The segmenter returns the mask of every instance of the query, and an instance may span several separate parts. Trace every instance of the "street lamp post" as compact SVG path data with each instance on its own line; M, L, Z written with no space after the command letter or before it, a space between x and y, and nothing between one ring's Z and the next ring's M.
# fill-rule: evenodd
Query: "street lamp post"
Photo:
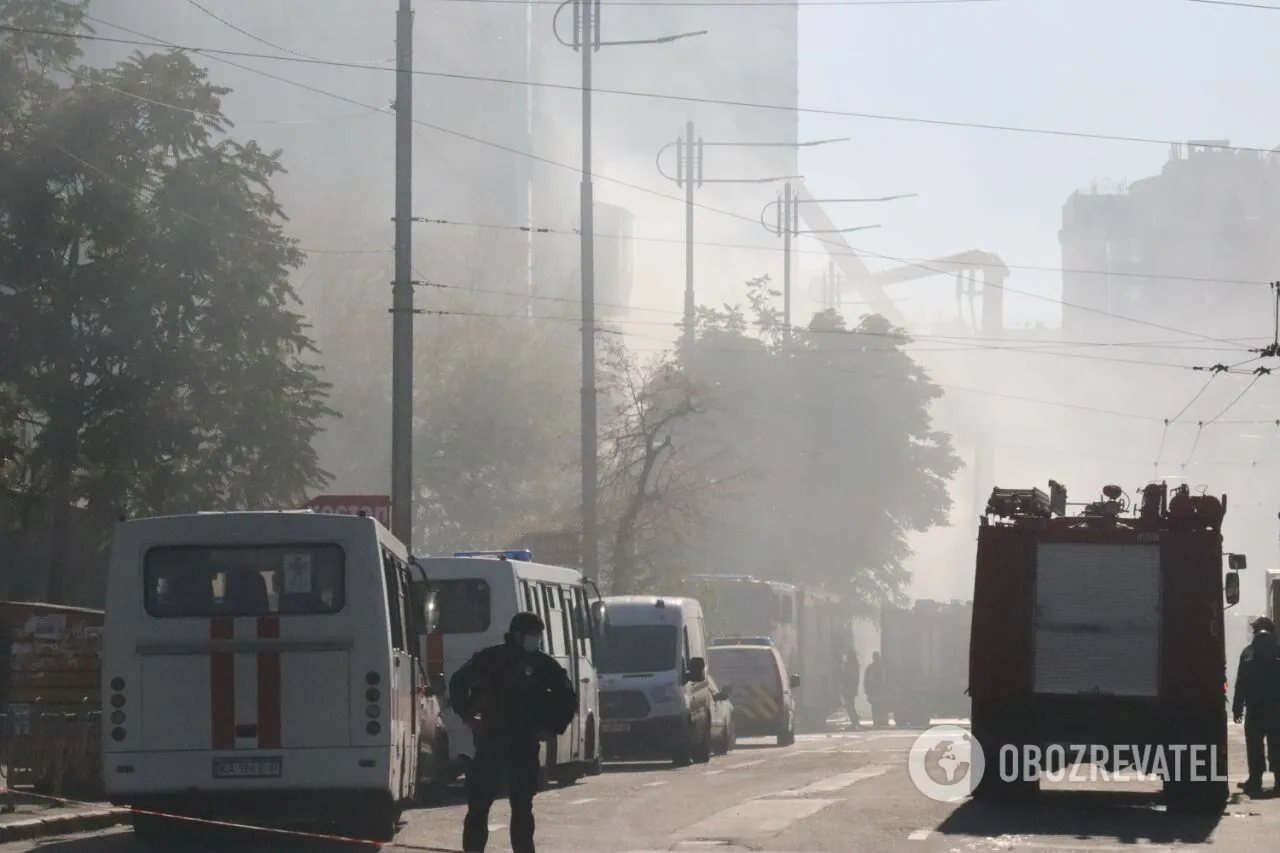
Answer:
M685 189L686 225L686 285L684 297L684 344L686 354L690 353L694 340L696 303L694 289L694 191L707 183L742 184L762 184L801 179L798 175L777 176L757 178L731 178L705 179L703 169L705 147L787 148L798 149L849 141L849 138L828 139L803 142L745 142L719 141L707 142L700 138L694 141L694 125L691 120L686 123L686 135L664 146L658 152L655 160L658 173ZM675 177L662 169L662 157L672 147L676 148L677 166Z
M582 570L589 579L598 580L597 394L595 378L594 225L592 166L592 54L603 47L670 43L683 38L705 35L707 30L682 33L650 39L601 41L600 0L566 0L557 7L552 20L553 33L559 42L582 55L582 154L580 206L581 232L582 396L581 400L582 546ZM558 29L559 15L569 6L573 8L574 30L571 41L565 41Z
M761 212L760 223L770 233L781 236L783 240L784 268L784 331L789 341L792 333L791 308L791 250L793 238L802 235L817 235L831 233L849 233L880 228L879 224L840 229L831 229L798 231L800 197L789 180L778 199L765 205ZM878 203L916 197L915 193L873 198L849 198L803 199L809 203L822 204L847 203ZM765 218L769 209L777 205L776 225L771 227Z

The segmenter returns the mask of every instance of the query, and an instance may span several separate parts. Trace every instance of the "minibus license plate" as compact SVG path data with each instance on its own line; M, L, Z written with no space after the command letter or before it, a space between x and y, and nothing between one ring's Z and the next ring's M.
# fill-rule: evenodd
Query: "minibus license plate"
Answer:
M282 759L278 756L267 758L232 758L213 759L213 778L272 778L281 776L282 770Z
M601 733L626 733L630 731L630 723L608 722L601 722Z

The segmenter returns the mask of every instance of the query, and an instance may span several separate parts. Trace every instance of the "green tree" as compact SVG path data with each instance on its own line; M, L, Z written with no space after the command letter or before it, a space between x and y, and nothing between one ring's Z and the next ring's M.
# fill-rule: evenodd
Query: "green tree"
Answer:
M718 536L727 562L765 576L822 585L850 596L866 614L881 602L899 600L910 578L902 563L910 554L908 535L947 523L951 502L947 486L961 465L948 436L934 429L929 408L943 393L904 348L911 338L874 314L850 328L836 311L816 315L808 328L787 335L772 302L778 295L764 278L748 283L750 314L737 306L701 311L697 346L688 358L693 375L719 389L727 415L712 426L755 464L761 485L746 499L721 508Z
M79 579L69 576L74 506L81 506L102 530L114 516L205 509L295 505L326 479L310 446L318 419L326 413L325 390L308 359L314 349L288 277L304 258L283 232L284 217L270 186L281 169L279 155L229 138L220 102L225 93L182 53L140 54L107 69L78 66L74 39L3 32L0 39L0 382L34 438L22 462L24 492L39 497L47 511L50 560L46 591L51 600L63 600ZM84 4L41 0L0 0L0 18L30 29L77 30Z

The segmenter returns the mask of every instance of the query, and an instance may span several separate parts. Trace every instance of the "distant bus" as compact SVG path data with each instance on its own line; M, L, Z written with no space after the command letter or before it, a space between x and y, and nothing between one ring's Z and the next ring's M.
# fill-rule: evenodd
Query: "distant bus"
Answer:
M423 638L422 654L430 677L445 684L470 657L485 647L502 643L512 617L519 611L537 612L547 626L544 651L564 666L579 694L579 712L565 733L542 747L541 758L546 779L569 785L583 776L601 773L596 646L598 638L599 592L592 601L580 570L533 563L529 551L467 552L451 557L433 557L414 561L413 570L420 597L433 596L438 615L437 629ZM450 759L455 774L463 773L474 751L471 731L453 710L444 711Z
M842 706L841 687L843 659L854 643L852 609L837 595L817 588L741 575L695 575L686 582L689 596L698 598L705 608L708 634L714 644L720 638L769 637L783 659L789 672L802 676L795 699L797 720L804 729L818 732L826 727L828 717Z
M401 810L416 794L420 717L417 705L425 682L414 644L422 620L411 605L408 556L403 545L373 518L301 512L208 513L127 521L116 526L108 573L103 661L103 779L109 801L153 812L250 822L272 819L330 823L342 834L374 841L392 840ZM180 823L138 812L132 825L140 837L166 837Z

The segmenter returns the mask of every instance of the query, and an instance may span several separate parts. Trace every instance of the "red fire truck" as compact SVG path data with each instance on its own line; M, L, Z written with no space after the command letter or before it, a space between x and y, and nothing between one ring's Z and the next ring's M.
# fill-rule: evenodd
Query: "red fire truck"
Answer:
M1230 607L1239 601L1239 569L1246 567L1243 555L1230 555L1230 573L1224 578L1221 527L1228 501L1155 482L1141 489L1136 509L1118 486L1105 486L1102 497L1068 517L1066 489L1051 480L1049 495L1038 489L994 489L979 530L969 665L972 731L986 762L975 796L990 799L1027 796L1038 791L1042 776L1002 772L1001 758L1035 749L1050 757L1056 744L1067 765L1079 763L1080 745L1110 756L1103 771L1132 770L1137 755L1166 754L1176 766L1150 774L1163 777L1166 802L1171 811L1219 810L1227 799L1227 723L1223 601ZM1188 769L1182 762L1204 761L1207 755L1215 772Z

